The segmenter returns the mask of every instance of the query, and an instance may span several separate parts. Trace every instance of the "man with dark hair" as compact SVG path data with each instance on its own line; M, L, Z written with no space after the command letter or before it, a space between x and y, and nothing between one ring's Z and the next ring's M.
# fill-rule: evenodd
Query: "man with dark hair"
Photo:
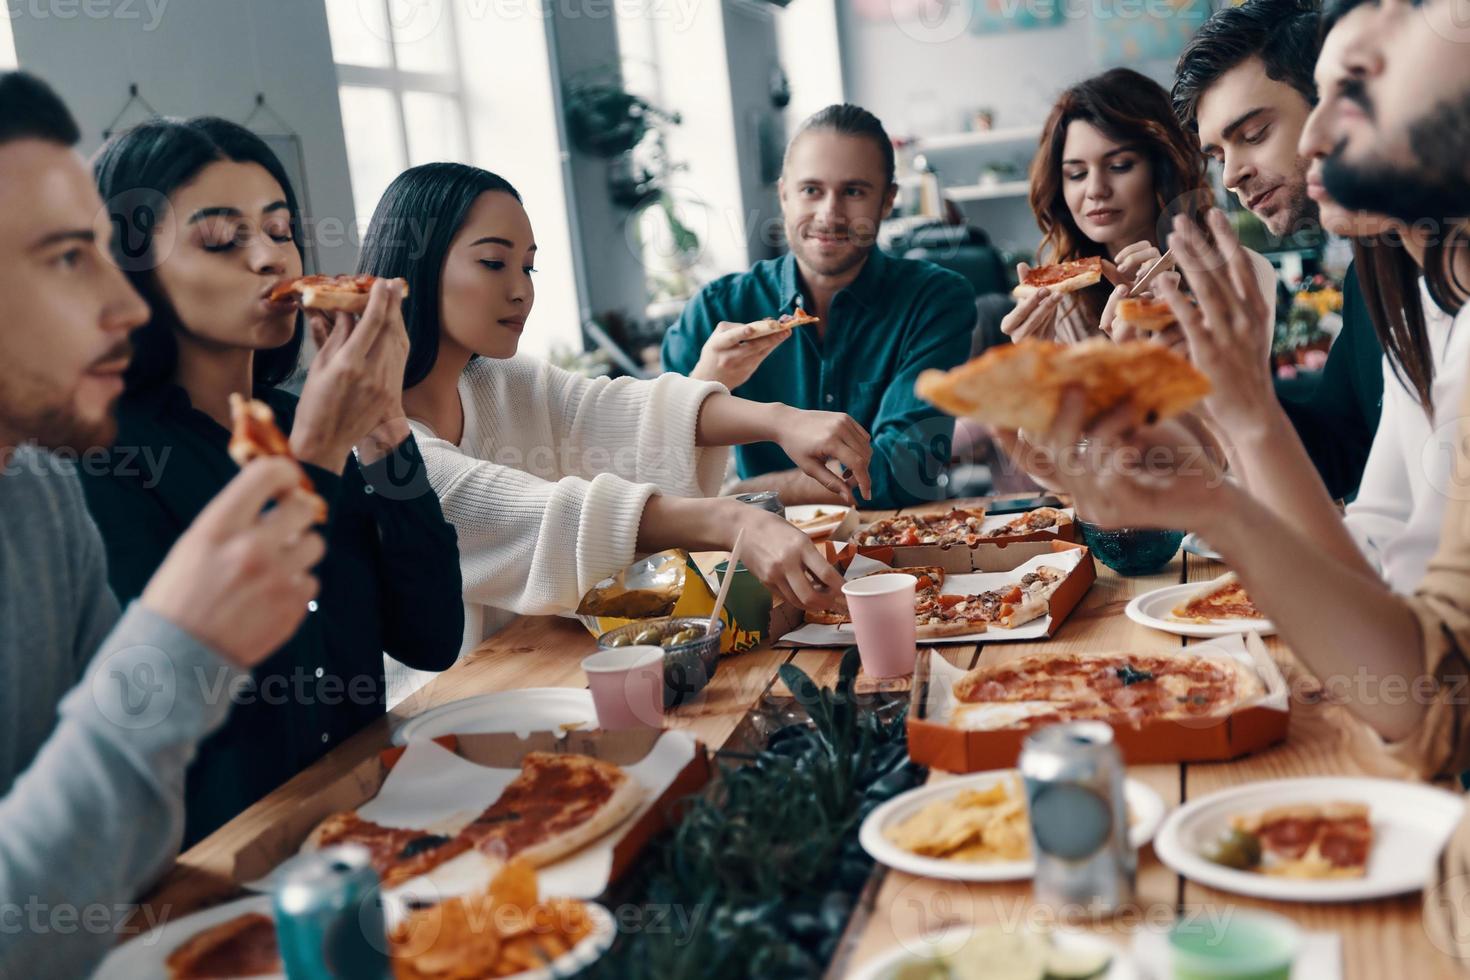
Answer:
M1221 165L1224 185L1277 236L1317 223L1317 206L1307 194L1307 160L1297 150L1302 131L1317 96L1313 74L1319 44L1317 7L1303 0L1248 0L1240 6L1221 9L1202 26L1179 57L1172 96L1179 119L1198 131L1203 152ZM1299 399L1283 394L1279 398L1331 495L1350 499L1358 489L1378 425L1383 394L1382 352L1353 267L1344 278L1343 326L1309 397Z
M1376 44L1360 46L1346 54L1359 102L1373 138L1346 142L1324 163L1324 188L1344 206L1387 213L1411 222L1430 216L1470 215L1470 59L1466 53L1470 27L1463 19L1464 5L1456 0L1385 0L1376 6L1377 23L1371 33ZM1340 17L1363 0L1333 4L1328 15Z
M1243 5L1218 11L1199 29L1179 58L1172 95L1176 113L1184 124L1197 130L1203 152L1221 165L1224 184L1278 236L1285 236L1315 215L1315 206L1306 193L1306 162L1297 152L1297 140L1316 97L1313 73L1317 52L1317 11L1315 5L1296 0L1248 0Z
M878 119L857 105L832 105L807 119L787 146L779 189L789 253L711 282L691 300L663 342L663 363L668 370L721 383L742 398L847 413L872 434L872 507L889 508L946 496L942 469L948 462L954 421L915 397L915 377L926 368L950 368L966 360L975 321L974 291L962 276L927 262L888 257L875 244L880 223L891 212L896 192L893 145ZM773 444L760 444L736 448L741 491L778 490L785 503L840 503L839 498L801 471ZM756 339L755 323L799 308L820 317L819 323Z
M6 300L0 319L0 730L0 978L87 976L114 941L131 899L171 862L183 832L182 779L197 742L224 719L237 683L297 628L318 585L309 571L323 553L322 540L311 531L312 507L297 491L297 468L281 460L253 463L212 502L175 546L140 598L122 611L108 588L102 541L86 510L74 466L61 457L108 443L116 430L111 414L129 358L128 332L145 320L148 309L105 255L110 229L89 172L73 149L78 127L54 92L30 76L0 73L0 293Z

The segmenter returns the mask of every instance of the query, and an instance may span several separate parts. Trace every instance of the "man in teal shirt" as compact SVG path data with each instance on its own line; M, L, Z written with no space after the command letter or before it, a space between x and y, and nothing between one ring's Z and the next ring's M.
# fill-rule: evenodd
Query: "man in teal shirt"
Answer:
M879 223L891 212L896 192L893 145L874 115L853 105L833 105L808 118L788 146L779 188L789 253L710 283L693 298L665 337L662 352L664 368L695 378L718 381L742 398L849 414L872 435L872 507L893 508L946 496L942 476L949 459L954 421L915 396L914 381L924 368L950 369L967 359L976 317L974 291L963 277L930 263L889 257L875 246ZM742 491L777 489L785 503L841 503L836 496L796 468L778 446L762 443L735 449ZM820 317L819 323L748 341L751 323L799 308Z

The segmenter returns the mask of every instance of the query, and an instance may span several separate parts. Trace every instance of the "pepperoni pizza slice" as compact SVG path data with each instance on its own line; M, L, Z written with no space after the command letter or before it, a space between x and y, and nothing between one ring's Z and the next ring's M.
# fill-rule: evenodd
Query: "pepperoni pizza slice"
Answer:
M1099 257L1088 257L1030 269L1013 291L1014 297L1021 298L1029 296L1044 288L1053 293L1066 293L1089 287L1100 282L1103 277L1103 260Z
M751 340L776 334L802 326L819 322L821 318L807 313L802 307L797 307L794 312L775 317L766 318L749 324L745 340Z
M195 934L169 954L165 962L170 980L206 980L279 975L284 969L279 951L273 918L260 913L248 913L231 919Z
M290 460L300 471L299 480L302 492L312 499L317 523L324 523L328 515L326 502L317 492L315 486L306 472L296 460L286 436L276 424L273 411L265 402L245 398L237 393L231 393L229 400L232 423L232 430L227 450L231 458L242 468L257 458L278 457Z
M1178 621L1205 624L1209 624L1224 620L1242 619L1263 621L1267 618L1257 608L1243 585L1234 573L1228 573L1199 589L1186 601L1172 610L1171 617Z
M1256 841L1260 864L1248 869L1271 875L1305 879L1364 877L1373 840L1369 806L1358 802L1331 801L1285 805L1231 818L1232 830Z
M372 287L379 277L368 275L310 275L281 283L269 295L270 302L282 302L294 298L301 307L326 312L345 312L360 316L366 309ZM399 278L394 280L401 285L403 298L408 297L408 285L406 280Z

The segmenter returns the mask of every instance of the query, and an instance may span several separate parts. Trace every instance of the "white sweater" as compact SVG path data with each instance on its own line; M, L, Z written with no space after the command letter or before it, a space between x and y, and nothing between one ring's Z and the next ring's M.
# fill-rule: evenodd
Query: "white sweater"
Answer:
M1463 494L1467 487L1457 483L1451 467L1456 455L1456 423L1470 361L1470 306L1452 318L1433 302L1421 279L1420 286L1428 339L1433 353L1434 375L1432 387L1434 418L1432 422L1412 392L1397 377L1384 357L1384 394L1381 415L1357 496L1346 512L1346 526L1366 556L1396 593L1410 594L1417 588L1439 543L1448 494Z
M704 399L726 388L668 373L654 380L587 378L531 357L519 356L506 360L482 358L471 363L458 384L466 425L458 446L440 438L420 423L413 423L432 486L441 499L444 515L457 528L466 608L465 650L471 649L516 614L551 614L572 611L589 588L633 561L643 508L654 493L696 497L718 495L728 463L729 449L696 447L696 425Z

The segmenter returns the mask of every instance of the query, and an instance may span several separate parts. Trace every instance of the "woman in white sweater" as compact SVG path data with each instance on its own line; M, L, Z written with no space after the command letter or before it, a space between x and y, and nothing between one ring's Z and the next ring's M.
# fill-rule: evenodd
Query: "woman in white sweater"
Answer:
M395 180L378 205L365 239L359 272L409 280L404 314L412 346L406 367L404 403L445 516L458 530L466 608L466 649L476 644L516 613L547 614L571 611L590 587L643 554L670 548L728 550L743 529L742 562L779 597L811 609L832 606L843 579L804 534L777 516L728 498L718 498L730 445L775 441L803 470L852 503L854 487L868 493L869 434L847 416L736 399L721 385L668 374L651 381L583 377L515 351L534 302L533 265L536 248L529 218L512 186L489 171L442 162L410 169Z

